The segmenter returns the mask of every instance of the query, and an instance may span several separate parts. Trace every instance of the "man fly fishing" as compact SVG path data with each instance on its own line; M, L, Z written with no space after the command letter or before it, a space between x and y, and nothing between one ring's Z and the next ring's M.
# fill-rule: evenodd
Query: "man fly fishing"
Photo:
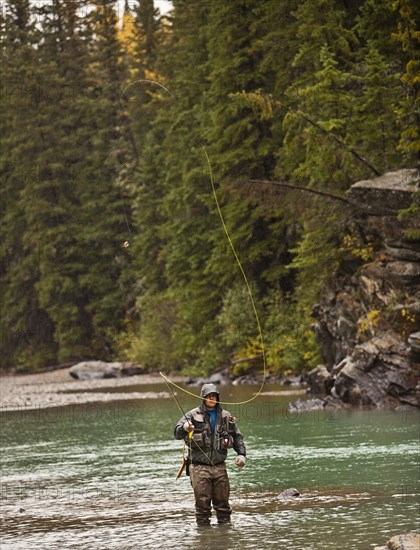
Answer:
M195 497L196 522L199 526L210 525L211 504L215 510L219 525L229 523L232 510L229 503L230 486L225 463L228 449L233 448L238 455L235 460L235 465L242 469L245 465L246 451L242 435L233 416L221 407L219 392L215 384L204 384L201 390L202 405L184 414L176 426L174 431L175 439L184 439L188 452L186 463Z

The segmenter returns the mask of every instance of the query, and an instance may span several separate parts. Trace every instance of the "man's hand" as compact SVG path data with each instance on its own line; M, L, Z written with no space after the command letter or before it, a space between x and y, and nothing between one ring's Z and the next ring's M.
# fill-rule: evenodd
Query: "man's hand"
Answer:
M190 432L194 430L194 426L191 422L187 421L186 421L183 426L184 431Z
M242 455L238 455L235 460L234 463L234 464L240 468L242 468L245 466L245 462L246 462L245 456Z

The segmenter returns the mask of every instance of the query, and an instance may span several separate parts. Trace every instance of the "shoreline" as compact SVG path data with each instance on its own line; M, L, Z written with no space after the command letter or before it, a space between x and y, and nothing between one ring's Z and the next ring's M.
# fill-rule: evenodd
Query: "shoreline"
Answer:
M71 367L67 367L30 374L0 374L0 412L31 411L75 405L87 405L97 403L140 400L141 399L168 399L173 398L159 373L148 373L110 378L102 378L87 380L74 379L69 373ZM306 393L306 389L301 387L290 387L280 390L266 389L261 395L277 395L303 397ZM173 375L169 378L176 383L186 383L191 377L178 375ZM114 391L115 388L130 388L137 385L145 386L144 391ZM153 386L157 384L164 384L164 391L147 390L147 386Z
M71 377L69 373L70 367L50 371L46 371L32 374L0 375L0 410L4 412L24 410L32 410L73 405L80 405L98 402L125 401L143 399L152 399L171 398L170 391L115 392L106 390L117 388L121 388L141 385L145 386L164 383L162 379L158 374L142 374L123 377L86 380L79 380ZM177 383L184 382L187 377L173 376L172 380Z

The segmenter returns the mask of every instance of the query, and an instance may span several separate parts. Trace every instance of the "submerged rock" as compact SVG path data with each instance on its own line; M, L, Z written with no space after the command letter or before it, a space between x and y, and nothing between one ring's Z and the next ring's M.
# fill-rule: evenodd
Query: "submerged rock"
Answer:
M287 410L290 412L298 412L318 410L325 408L325 404L324 400L320 399L299 399L290 403L289 404Z
M374 550L419 550L420 546L420 534L416 533L409 533L407 534L397 535L388 540L385 546L378 546L374 547Z

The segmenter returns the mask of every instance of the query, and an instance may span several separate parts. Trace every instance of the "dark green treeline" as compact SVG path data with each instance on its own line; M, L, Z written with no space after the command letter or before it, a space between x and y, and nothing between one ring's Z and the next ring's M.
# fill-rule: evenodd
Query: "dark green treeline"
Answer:
M136 360L152 368L181 369L204 373L233 362L237 372L252 365L261 366L261 347L251 302L215 209L205 152L209 155L224 219L254 294L264 334L269 366L273 371L310 368L320 360L311 327L311 312L326 277L345 264L355 268L372 253L371 244L362 242L349 221L347 204L328 195L342 196L354 181L393 169L418 165L419 151L418 72L418 11L413 0L359 0L354 2L322 0L174 0L171 14L162 18L151 0L128 2L119 23L115 0L49 0L38 4L25 0L7 0L1 18L1 291L1 367L31 368L88 358ZM266 183L268 179L324 192L323 196ZM406 215L419 215L415 205Z

